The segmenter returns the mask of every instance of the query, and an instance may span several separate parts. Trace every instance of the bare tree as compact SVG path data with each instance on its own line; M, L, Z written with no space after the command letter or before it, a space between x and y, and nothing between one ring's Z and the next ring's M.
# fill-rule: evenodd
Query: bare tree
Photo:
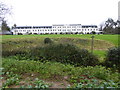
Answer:
M6 5L4 3L0 2L0 23L3 19L4 21L4 19L7 14L10 14L10 8Z

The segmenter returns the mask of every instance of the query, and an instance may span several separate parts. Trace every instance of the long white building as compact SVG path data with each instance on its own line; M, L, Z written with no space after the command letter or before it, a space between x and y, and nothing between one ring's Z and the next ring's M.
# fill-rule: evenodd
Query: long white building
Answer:
M51 26L17 26L12 29L13 34L15 35L19 35L34 34L91 34L92 32L96 32L94 33L99 34L103 32L99 31L99 28L95 25L88 25L74 24L55 24Z

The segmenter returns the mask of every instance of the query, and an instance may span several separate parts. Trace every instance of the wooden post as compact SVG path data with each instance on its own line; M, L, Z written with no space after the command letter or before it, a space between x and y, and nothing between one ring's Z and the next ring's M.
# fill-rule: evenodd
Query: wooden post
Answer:
M92 38L91 45L91 53L93 53L94 41L94 36L90 37Z

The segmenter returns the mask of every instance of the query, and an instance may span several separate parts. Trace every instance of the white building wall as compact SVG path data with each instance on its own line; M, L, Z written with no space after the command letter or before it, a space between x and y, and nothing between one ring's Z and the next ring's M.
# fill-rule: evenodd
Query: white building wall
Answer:
M24 35L27 34L31 34L29 33L34 34L79 34L83 33L84 34L88 34L89 32L89 35L92 31L96 31L94 32L99 33L100 32L97 26L95 25L84 25L84 26L80 24L55 24L51 26L37 26L39 27L35 26L28 28L30 27L26 28L28 27L23 28L25 27L17 27L12 30L13 34L16 35L20 34L20 33Z

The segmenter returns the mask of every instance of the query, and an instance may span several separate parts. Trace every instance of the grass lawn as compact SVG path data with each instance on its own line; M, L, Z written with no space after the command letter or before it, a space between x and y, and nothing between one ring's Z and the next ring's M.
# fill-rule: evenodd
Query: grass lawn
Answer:
M77 35L73 34L75 35L3 35L1 39L3 40L3 42L7 40L18 39L22 39L22 38L26 39L24 38L28 39L31 38L29 39L34 38L39 38L37 39L42 38L47 38L45 37L54 38L76 38L87 39L91 39L91 37L92 35ZM105 40L102 42L106 41L104 42L108 42L114 45L114 46L118 46L118 38L120 35L94 35L96 37L93 39L98 40ZM98 55L102 60L105 56L106 50L94 50L94 54Z
M91 39L91 36L93 35L4 35L3 34L2 39L6 39L17 38L24 38L37 37L52 37L50 38L57 37L57 38L60 37L68 37L66 38L71 37L72 37L76 38L74 37L78 38L82 38ZM104 40L108 41L114 44L114 45L118 45L118 36L120 36L120 35L94 35L95 37L95 39Z

